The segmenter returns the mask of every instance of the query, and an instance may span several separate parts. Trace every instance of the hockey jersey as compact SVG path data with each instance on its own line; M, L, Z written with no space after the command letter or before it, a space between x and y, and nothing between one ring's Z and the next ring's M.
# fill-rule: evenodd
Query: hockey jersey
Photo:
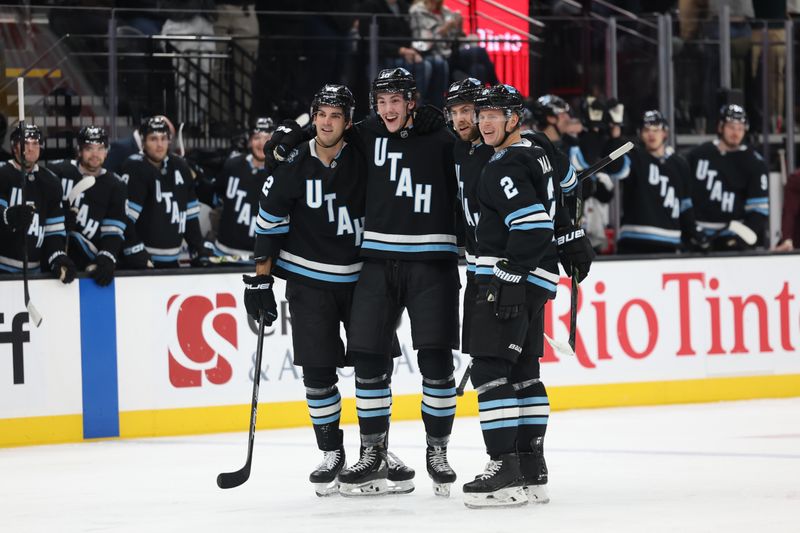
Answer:
M262 189L255 233L255 257L258 262L271 256L274 260L273 271L277 276L325 288L342 287L357 282L363 264L359 254L364 232L366 181L367 172L364 158L347 143L328 167L317 156L313 138L291 152L286 162L278 166L266 180Z
M116 258L121 250L124 232L128 221L125 211L126 197L126 188L120 177L112 172L102 169L93 186L79 195L71 206L68 202L68 197L74 186L83 178L76 160L59 160L47 164L60 180L63 195L61 199L65 210L72 209L75 213L75 228L71 228L68 237L70 243L69 254L79 266L94 261L99 251L105 251Z
M559 279L557 251L554 239L554 219L556 208L556 187L553 166L546 152L526 139L495 153L484 168L478 186L478 196L481 214L476 232L478 251L476 262L476 277L479 282L487 282L493 274L493 266L499 259L505 259L514 266L528 269L527 282L548 296L554 298Z
M759 244L763 243L769 215L768 180L768 170L761 156L748 146L742 144L737 151L721 153L718 147L719 140L700 145L688 153L688 158L692 175L691 184L692 196L697 224L709 234L730 235L724 228L733 220L741 221L758 234Z
M366 225L361 255L367 257L412 260L441 259L457 259L458 250L455 229L455 204L457 188L453 159L454 137L444 128L431 133L420 135L411 128L390 134L375 116L356 125L358 149L366 155L368 172Z
M682 229L689 230L694 223L689 177L689 166L685 159L669 150L663 158L656 158L644 148L636 146L630 153L631 167L630 174L622 181L623 201L619 240L645 241L658 245L663 245L665 249L676 249L681 243Z
M183 159L174 155L167 156L157 169L140 152L129 157L122 165L122 178L128 187L128 200L125 212L130 220L125 236L124 255L131 255L146 250L154 264L177 262L184 238L192 250L198 251L203 245L199 222L199 203L195 195L191 171Z
M61 204L62 191L59 182L53 173L37 163L28 174L25 186L25 203L34 203L35 211L27 235L28 268L34 273L42 268L49 271L53 260L64 253L66 235L64 215ZM11 160L0 165L0 270L11 272L21 272L23 264L23 252L25 244L25 233L15 232L2 221L5 209L23 203L21 168L15 161Z
M214 181L214 206L222 206L222 210L217 238L214 244L217 255L228 255L251 256L254 250L256 225L261 189L270 172L265 168L259 168L254 165L252 155L236 155L225 162L221 176Z

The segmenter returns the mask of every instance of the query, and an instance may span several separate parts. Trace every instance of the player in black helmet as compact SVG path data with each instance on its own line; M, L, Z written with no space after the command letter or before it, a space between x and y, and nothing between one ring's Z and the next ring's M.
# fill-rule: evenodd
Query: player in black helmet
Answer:
M152 117L144 120L139 130L142 138L142 152L129 157L122 166L122 177L128 186L127 214L130 221L126 231L123 251L125 264L130 268L160 268L177 267L182 242L185 238L193 255L193 264L203 265L212 254L211 249L204 245L198 218L200 209L194 188L192 171L183 159L169 152L171 135L167 122L161 117Z
M721 108L717 131L718 139L702 144L689 152L688 158L692 176L692 195L697 223L712 240L712 249L723 250L742 250L764 245L769 214L768 170L760 154L744 143L749 124L746 112L740 105L730 104ZM742 223L755 233L755 241L746 242L739 233L730 230L731 222Z
M103 128L90 125L82 127L77 136L77 157L73 160L55 161L47 166L60 178L62 184L64 209L67 220L68 238L68 253L80 270L88 270L99 285L104 286L112 282L128 221L125 213L126 189L119 176L103 168L109 145L107 133ZM75 186L87 177L94 184L77 196L71 194Z
M64 251L66 234L64 213L61 204L61 187L55 174L38 164L44 139L38 125L26 124L23 132L19 127L13 130L11 136L13 158L0 166L0 271L21 272L23 264L23 250L27 247L28 267L32 272L49 271L66 283L73 281L75 276L75 266ZM23 188L23 179L27 180Z

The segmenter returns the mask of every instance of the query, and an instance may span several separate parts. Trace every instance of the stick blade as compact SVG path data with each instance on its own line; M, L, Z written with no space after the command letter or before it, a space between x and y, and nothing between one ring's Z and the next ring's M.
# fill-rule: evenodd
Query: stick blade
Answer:
M748 246L754 246L758 239L757 234L750 228L744 224L736 220L732 220L729 224L728 229L742 239Z
M295 121L296 123L302 127L305 127L310 121L310 117L308 113L303 113L297 117Z
M228 489L237 487L245 483L249 479L250 473L250 466L249 464L241 469L234 472L220 473L217 478L217 484L220 489Z
M42 315L38 311L30 300L29 300L26 306L31 322L38 328L41 324L43 320Z
M547 341L557 354L563 356L574 356L576 355L574 351L571 346L567 343L550 338L546 333L544 336Z
M68 203L73 204L81 194L96 184L96 177L89 175L84 177L76 183L68 195Z

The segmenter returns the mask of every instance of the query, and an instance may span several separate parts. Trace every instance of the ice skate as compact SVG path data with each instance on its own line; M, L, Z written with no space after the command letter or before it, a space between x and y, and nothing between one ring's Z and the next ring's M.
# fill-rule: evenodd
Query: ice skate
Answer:
M387 452L388 468L388 491L393 494L406 494L412 492L415 488L413 480L415 473L414 469L408 466L392 452Z
M498 459L489 461L483 474L477 476L475 480L465 484L463 488L465 505L469 508L506 507L516 507L528 504L528 499L523 488L518 456L513 453L501 455Z
M361 448L361 454L358 462L348 468L343 469L338 473L339 491L343 496L373 496L388 493L388 485L387 481L388 471L387 455L385 449L382 445L369 445Z
M314 486L316 494L321 497L329 496L339 492L339 486L337 478L340 471L346 467L345 452L342 447L337 450L329 451L325 451L323 460L309 476L309 480Z
M446 446L428 446L426 452L426 459L427 471L433 482L434 495L445 497L449 497L451 485L456 480L457 476L450 466L447 460L447 450Z
M529 503L534 504L544 504L549 503L550 499L546 486L547 482L547 469L543 455L540 455L535 452L529 452L525 453L519 453L520 467L523 475L524 483L524 490L528 498Z

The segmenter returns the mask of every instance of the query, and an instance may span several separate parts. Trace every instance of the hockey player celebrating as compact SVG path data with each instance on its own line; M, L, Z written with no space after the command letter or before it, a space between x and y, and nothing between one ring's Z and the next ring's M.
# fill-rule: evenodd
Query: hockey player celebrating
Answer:
M13 159L0 167L0 269L9 272L22 272L24 252L27 249L28 267L32 272L49 270L64 283L72 283L76 274L75 265L64 252L66 235L64 214L61 203L61 187L55 175L38 163L44 141L40 128L30 123L23 130L16 128L11 135Z
M748 126L748 119L743 107L731 103L721 109L718 127L718 139L698 146L688 154L689 165L693 172L692 195L697 223L711 239L711 247L715 250L742 250L764 244L769 214L768 181L768 172L762 157L743 142ZM751 239L738 229L742 224L752 231L744 231L755 237Z
M275 128L272 120L266 117L257 119L249 137L249 154L234 156L225 162L221 176L214 181L214 198L216 206L222 205L218 234L214 244L216 256L235 256L239 258L247 258L253 255L259 197L264 182L271 172L266 165L264 146L269 140Z
M168 154L171 138L168 125L162 117L152 117L145 120L139 129L143 145L141 153L130 156L122 166L122 178L128 185L127 215L130 220L126 232L123 252L126 266L140 269L149 267L162 268L177 267L182 241L185 239L193 255L193 265L204 265L212 251L204 245L198 218L200 207L195 195L192 172L184 160L173 154Z
M623 193L623 214L617 246L619 254L676 253L683 242L688 248L701 250L707 247L707 239L696 227L691 197L689 167L685 159L667 145L668 131L667 121L658 110L644 112L642 120L640 134L643 147L635 147L631 153L631 173L622 181Z
M125 185L117 175L103 168L108 149L108 136L103 128L91 125L82 127L77 136L78 151L77 159L58 161L47 165L61 180L68 233L68 254L80 270L87 270L95 281L102 286L110 284L113 278L127 223L125 212L126 196ZM78 195L70 202L73 190L85 178L95 183Z
M549 412L547 393L539 378L539 357L543 352L543 316L545 302L554 297L559 277L553 222L556 204L553 167L545 150L520 137L522 98L516 89L507 85L498 85L482 92L475 103L481 135L486 143L494 147L496 153L485 166L477 187L480 215L476 233L477 240L476 279L479 289L474 309L470 348L473 359L472 383L478 393L481 427L490 460L484 472L463 487L467 507L514 506L527 504L529 500L546 502L548 498L544 487L548 477L543 455L543 443ZM578 234L576 228L567 228L570 239Z

